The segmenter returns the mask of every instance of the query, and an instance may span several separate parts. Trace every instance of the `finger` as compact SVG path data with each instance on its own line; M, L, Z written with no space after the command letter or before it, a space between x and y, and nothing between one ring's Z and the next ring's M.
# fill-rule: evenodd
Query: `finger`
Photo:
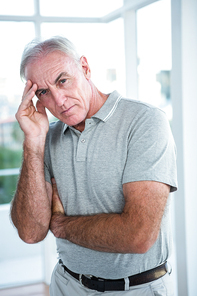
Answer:
M22 97L24 97L31 87L32 87L33 83L29 80L26 81L28 82L26 82Z
M54 197L53 195L52 206L52 212L55 213L59 212L60 213L64 214L64 209L61 202L56 194Z
M52 211L53 213L58 212L60 212L64 214L64 209L58 194L57 186L54 178L52 178L52 187L53 191L52 200Z
M29 101L29 99L32 100L35 95L37 89L37 85L36 84L32 84L31 80L30 82L29 80L28 83L27 83L23 93L22 100L22 102L26 100L27 101Z
M57 187L56 183L54 178L51 179L52 183L52 187L53 193L54 198L58 197L59 198Z
M35 97L35 93L37 89L37 85L35 84L34 84L22 99L22 101L19 107L19 112L25 110L31 106L35 106L33 104L33 100L32 102L34 95Z
M55 178L53 178L51 179L52 183L52 184L56 184Z
M18 121L20 122L20 119L25 116L27 116L30 114L31 114L36 111L32 100L35 95L36 89L37 91L37 86L35 83L33 86L31 81L28 81L25 88L24 93L27 93L22 97L22 101L19 107L15 116Z

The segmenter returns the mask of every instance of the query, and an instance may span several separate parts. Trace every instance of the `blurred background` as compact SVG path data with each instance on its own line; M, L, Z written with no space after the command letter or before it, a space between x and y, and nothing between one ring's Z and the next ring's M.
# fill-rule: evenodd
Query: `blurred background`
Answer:
M20 59L25 45L35 38L46 38L57 35L65 36L75 44L80 54L87 56L92 72L92 81L103 93L108 93L116 89L122 95L158 106L165 111L170 122L175 139L178 153L177 157L178 169L179 191L173 194L172 219L172 224L174 235L174 253L171 259L176 296L196 296L196 282L195 268L197 261L197 236L195 227L197 223L196 209L197 205L197 145L196 134L197 118L196 114L197 100L196 82L197 78L197 0L191 0L54 0L0 0L0 178L0 295L19 295L14 293L18 287L43 283L49 285L51 273L57 259L55 240L50 233L43 242L33 245L28 245L21 241L10 221L9 215L10 203L15 190L22 158L22 149L23 135L15 118L15 114L20 103L24 85L19 76ZM52 115L48 114L50 121L54 120Z

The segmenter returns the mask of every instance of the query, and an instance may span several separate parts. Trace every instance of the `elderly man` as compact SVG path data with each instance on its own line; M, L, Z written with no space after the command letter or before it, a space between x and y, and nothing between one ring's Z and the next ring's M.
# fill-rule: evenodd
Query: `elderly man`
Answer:
M15 196L12 203L11 216L21 239L28 243L36 243L44 239L50 229L56 238L59 259L52 276L50 290L51 296L99 295L103 293L110 295L140 296L145 295L173 295L169 270L167 260L171 252L171 235L169 217L169 193L177 189L176 172L176 159L175 146L168 122L164 113L155 107L136 101L124 98L115 91L110 94L104 94L97 89L91 80L91 73L87 58L79 56L71 42L65 38L57 37L41 42L29 44L24 51L21 64L21 75L27 81L16 117L24 134L24 151L22 168ZM49 125L45 107L59 120ZM35 107L31 99L36 95L38 99Z

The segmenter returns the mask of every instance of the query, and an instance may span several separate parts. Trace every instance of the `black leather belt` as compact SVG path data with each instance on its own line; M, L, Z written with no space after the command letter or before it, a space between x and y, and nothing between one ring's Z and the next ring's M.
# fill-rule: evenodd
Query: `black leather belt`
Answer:
M111 280L109 279L98 278L93 276L83 275L75 273L70 270L64 265L63 264L61 260L58 262L63 266L64 270L70 274L73 277L79 281L84 286L90 289L96 290L100 292L109 291L124 291L125 289L125 282L124 278L120 279ZM161 265L153 269L128 277L129 281L129 286L133 286L147 283L156 280L165 275L168 271L167 261Z

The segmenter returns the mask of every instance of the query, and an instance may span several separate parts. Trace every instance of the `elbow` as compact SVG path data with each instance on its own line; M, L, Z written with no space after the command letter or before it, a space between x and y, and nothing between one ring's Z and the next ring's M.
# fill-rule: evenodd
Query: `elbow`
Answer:
M49 229L49 225L50 217L46 220L45 218L45 223L28 223L28 221L22 219L24 218L20 216L22 215L17 214L16 210L12 207L10 213L10 220L14 227L17 229L18 235L22 241L23 241L28 244L35 244L40 242L43 240L44 240L48 233Z
M44 240L48 233L49 229L49 225L45 226L38 225L33 227L26 227L23 225L21 226L20 224L20 227L17 227L18 233L19 236L21 240L28 244L35 244L40 242Z
M21 240L27 244L35 244L39 242L40 241L33 239L35 238L27 237L23 235L18 232L18 234Z
M21 239L27 244L36 244L42 241L42 238L41 240L37 239L28 238L26 239Z
M44 231L40 233L41 232L36 232L36 230L32 232L32 230L27 230L26 228L19 226L16 219L13 219L12 215L10 218L11 222L16 229L17 229L18 235L22 241L23 241L28 244L35 244L42 241L47 235L49 229L45 229Z
M44 224L30 225L28 225L27 221L26 223L20 220L22 219L18 219L18 217L13 210L14 209L11 209L10 214L10 220L14 227L17 229L18 235L19 236L21 240L28 244L35 244L42 241L47 236L49 228L49 223L48 221Z
M142 235L143 236L139 236L135 239L131 241L131 239L128 243L127 253L144 254L148 252L154 244L156 242L158 235L151 236L145 235L146 236Z
M154 243L148 240L147 241L139 242L140 243L136 244L135 249L135 253L138 254L144 254L148 252L153 245Z
M35 244L41 242L46 237L47 233L45 233L41 235L37 235L33 234L34 235L30 235L23 233L22 233L19 231L18 230L18 234L21 240L23 240L25 243L30 244Z

